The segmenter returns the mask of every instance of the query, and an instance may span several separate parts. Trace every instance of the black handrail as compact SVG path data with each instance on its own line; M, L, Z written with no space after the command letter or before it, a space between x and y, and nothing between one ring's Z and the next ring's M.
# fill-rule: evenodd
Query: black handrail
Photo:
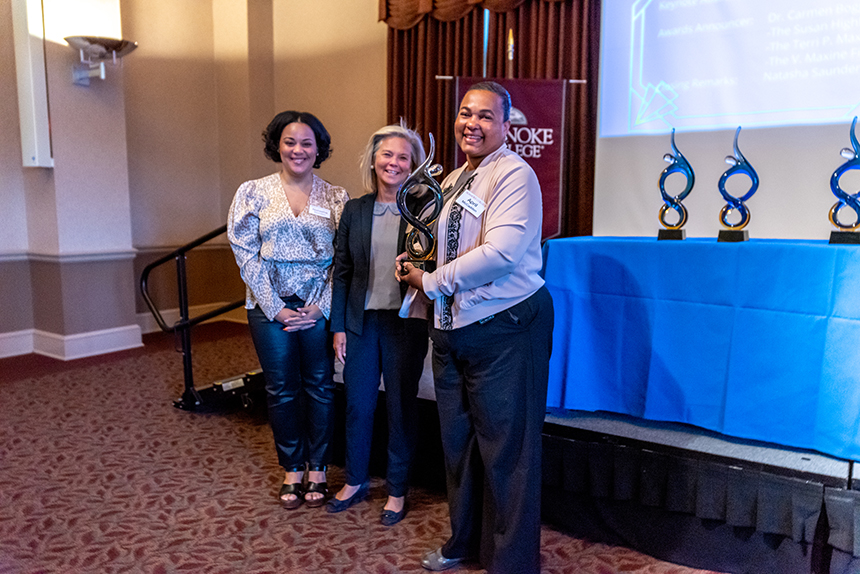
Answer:
M184 390L182 397L173 403L177 408L192 410L201 405L202 400L194 385L191 352L191 328L204 321L244 305L244 298L191 318L189 316L185 259L188 251L226 232L227 226L223 225L147 265L142 271L140 281L140 292L146 304L162 331L176 334L180 340L181 352L183 356ZM153 269L175 259L177 266L177 276L180 319L172 326L168 326L148 293L148 281L150 273Z

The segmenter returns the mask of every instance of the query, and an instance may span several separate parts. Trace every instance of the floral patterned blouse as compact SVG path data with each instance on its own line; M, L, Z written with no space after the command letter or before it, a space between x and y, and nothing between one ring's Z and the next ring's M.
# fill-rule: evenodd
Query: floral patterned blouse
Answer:
M246 285L246 309L252 309L258 304L268 319L273 320L279 311L285 307L281 297L297 295L308 305L316 304L328 320L330 314L332 286L332 266L335 232L345 204L350 198L344 189L330 184L314 175L312 189L306 206L298 216L294 215L282 186L279 172L260 179L246 182L240 186L235 195L228 216L228 237L243 280Z

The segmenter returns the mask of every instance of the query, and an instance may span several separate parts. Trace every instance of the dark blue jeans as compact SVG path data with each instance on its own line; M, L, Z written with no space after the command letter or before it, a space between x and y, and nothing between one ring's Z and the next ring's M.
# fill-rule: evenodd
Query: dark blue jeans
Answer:
M269 418L274 437L279 464L288 471L302 470L307 462L313 467L329 464L333 427L333 352L325 319L321 319L310 329L289 333L283 330L283 324L268 320L258 306L248 311L248 321L255 348L265 377ZM294 296L282 298L291 310L305 305L302 300Z
M364 312L362 335L347 330L347 355L343 373L346 397L346 482L351 485L359 485L367 481L374 416L381 374L384 381L388 423L388 456L386 477L388 494L395 497L405 496L408 488L408 477L417 440L417 395L428 343L427 321L419 319L401 319L396 310L369 310Z

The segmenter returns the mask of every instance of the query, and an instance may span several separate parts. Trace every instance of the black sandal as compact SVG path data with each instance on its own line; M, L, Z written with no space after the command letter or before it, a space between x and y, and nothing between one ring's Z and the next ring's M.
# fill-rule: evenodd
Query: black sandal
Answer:
M321 493L322 497L309 499L305 498L304 499L305 504L310 508L315 508L323 506L326 503L328 495L327 481L317 483L309 481L307 488L304 493L305 497L309 493ZM324 465L308 466L308 472L326 472L326 466Z
M298 508L304 501L304 489L301 483L296 483L290 484L284 483L281 487L278 496L282 506L284 509L291 510ZM293 499L285 499L284 497L291 494L297 497Z

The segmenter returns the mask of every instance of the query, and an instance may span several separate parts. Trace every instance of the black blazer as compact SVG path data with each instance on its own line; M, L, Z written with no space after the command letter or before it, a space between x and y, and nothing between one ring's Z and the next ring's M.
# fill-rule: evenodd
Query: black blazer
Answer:
M363 315L370 271L371 237L374 205L377 194L372 193L348 201L343 210L336 234L335 244L332 303L330 318L330 330L335 333L348 331L361 335L363 327ZM397 254L402 253L405 249L406 221L401 218L400 227L397 239ZM405 282L400 282L401 300L405 295L407 287ZM392 261L392 274L394 271L394 262Z

